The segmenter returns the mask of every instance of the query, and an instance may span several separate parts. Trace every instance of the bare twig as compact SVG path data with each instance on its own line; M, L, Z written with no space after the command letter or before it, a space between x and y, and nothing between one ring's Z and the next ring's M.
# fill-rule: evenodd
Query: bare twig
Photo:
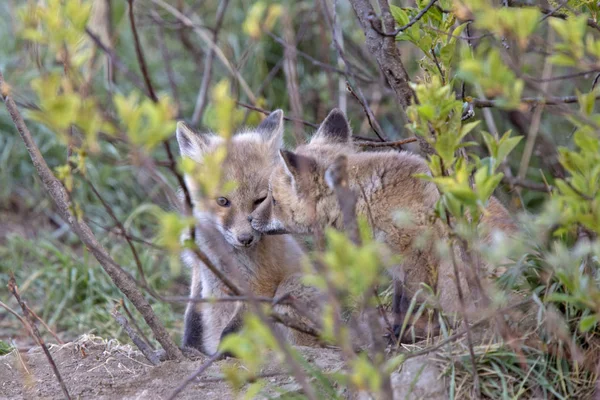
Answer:
M327 178L330 185L332 185L340 207L343 219L344 227L350 239L356 244L360 244L360 236L356 216L356 209L357 197L353 190L350 189L349 185L347 168L348 160L346 155L339 155L329 168Z
M544 108L544 104L539 104L536 108L533 114L532 121L529 128L525 145L518 173L516 178L525 179L526 174L535 145L536 139L538 135L541 122L541 119ZM552 64L550 61L550 57L545 57L543 70L542 73L542 79L546 79L551 76L552 70ZM548 41L551 47L554 41L554 30L550 29L548 32ZM546 81L542 83L542 92L546 92L550 83Z
M398 28L392 32L386 33L382 31L378 31L378 33L384 36L395 37L400 33L408 29L420 20L438 0L431 0L425 8L424 8L404 26ZM377 30L375 25L372 27Z
M561 80L565 80L574 78L583 77L589 75L589 74L599 72L600 70L596 69L592 69L594 70L590 70L571 74L561 75L556 76L552 77L542 78L528 77L526 78L535 82L551 82Z
M515 186L535 191L544 192L550 193L553 189L553 187L546 184L523 180L518 178L505 176L501 181L512 187Z
M481 392L478 371L477 373L476 361L473 346L473 341L471 332L471 328L469 324L469 318L466 311L465 301L462 288L461 281L453 248L451 246L449 250L452 261L454 274L455 278L455 283L457 287L457 291L461 308L463 312L463 322L466 332L467 340L473 371L472 371L474 382L474 394L476 398L480 398Z
M40 346L45 354L58 381L63 393L68 400L72 399L71 398L67 388L61 376L56 364L36 326L34 318L27 306L20 296L18 290L14 276L11 276L8 283L8 288L10 292L15 298L21 307L24 315L26 317L30 330L35 340Z
M205 59L203 75L196 102L191 121L192 125L197 125L202 119L207 103L207 97L209 85L211 80L213 63L215 54L214 45L209 48ZM215 26L213 32L212 42L216 44L218 40L218 36L221 29L225 13L229 3L229 0L221 0L217 10Z
M346 71L335 67L329 64L324 63L318 60L306 53L296 48L298 47L288 45L284 40L271 32L266 31L265 33L278 43L285 47L285 48L295 52L299 56L304 59L308 61L313 65L321 68L327 71L334 72L342 75L346 75ZM356 78L361 81L368 83L374 81L370 77L366 77L362 75L357 74Z
M62 184L55 176L47 164L35 142L8 90L0 71L0 92L4 98L5 105L27 149L37 173L41 179L43 186L57 207L58 213L68 224L95 257L116 285L127 297L142 315L158 341L163 347L169 359L183 360L183 355L179 349L172 340L164 327L160 322L148 302L137 287L136 283L109 254L99 242L87 224L81 219L76 219L72 212L73 208L66 190Z
M180 115L182 109L174 73L172 65L172 59L169 50L166 45L165 40L165 34L163 26L159 25L158 28L157 42L160 50L169 84L173 98L176 104L177 110L177 114ZM152 15L159 16L155 10L151 10Z
M15 311L6 304L1 301L0 302L0 307L4 308L4 309L17 318L29 333L33 336L30 325L29 326L28 322Z
M172 400L176 398L189 384L202 374L216 361L222 356L222 352L218 352L213 355L203 364L200 367L195 373L191 375L187 378L169 395L168 400Z
M48 326L44 320L35 313L33 309L26 305L28 309L28 310L44 327L57 341L60 344L64 344L64 340L63 342L54 331Z
M467 334L467 330L463 328L463 330L452 335L441 341L435 345L426 347L424 349L406 354L404 358L406 360L428 354L441 348L446 345L455 341ZM470 325L470 329L473 329L482 325L492 318L511 310L528 304L532 302L531 298L525 300L490 313L477 321Z
M283 67L286 83L286 87L293 118L300 119L303 114L303 108L301 100L297 67L298 61L296 56L297 52L293 50L295 43L293 24L291 17L286 14L282 17L284 36L286 43L284 54L284 62ZM293 132L296 144L302 143L303 137L303 128L301 123L297 121L293 124Z
M381 141L381 142L385 142L385 140L380 133L379 129L381 128L376 119L372 120L371 117L372 111L368 107L366 103L363 104L360 99L354 91L348 81L346 81L346 87L347 91L351 93L361 105L365 114L367 118L368 123L372 130Z
M336 31L335 22L332 17L326 1L322 0L321 2L324 13L330 29L332 32L333 43L338 54L338 58L342 61L346 72L345 74L347 79L351 78L355 82L357 79L354 73L350 68L350 65L345 55L342 45L338 39L338 35L336 35ZM366 114L372 127L375 126L373 129L377 136L383 141L385 140L382 129L369 106L363 93L360 87L356 85L356 90L349 89L356 99L358 100ZM346 84L346 88L351 88L347 82Z
M162 0L151 0L153 3L158 5L170 13L186 27L191 28L209 47L215 51L215 54L228 71L237 81L251 103L256 103L256 98L245 79L241 75L238 70L233 67L223 52L211 38L207 34L206 29L194 23L191 19L176 8Z
M237 101L236 104L239 106L268 115L272 112L268 110L267 110L241 102ZM284 116L283 119L292 122L298 122L303 124L312 128L318 128L319 126L318 124L312 123L301 119L290 117Z
M417 137L409 138L397 141L387 142L370 142L358 141L352 143L354 144L363 147L379 148L380 147L401 147L406 144L411 143L418 141Z
M530 105L540 105L542 104L548 106L554 105L571 104L579 102L577 96L573 96L553 97L549 97L545 98L541 97L530 97L522 98L519 102ZM474 98L469 100L476 108L486 108L497 107L498 103L496 100L486 100ZM600 94L595 98L600 100Z
M128 10L128 14L132 32L134 39L135 50L140 68L149 96L154 102L158 102L158 98L155 93L148 71L147 66L141 45L140 40L136 26L134 13L133 6L134 0L127 0L129 5Z
M122 298L120 303L123 308L125 311L131 323L138 333L153 351L154 347L149 339L143 331L139 326L136 320L130 311L125 302Z
M142 353L150 363L154 365L159 365L160 361L158 356L153 350L134 330L129 324L126 318L117 310L117 306L115 306L111 312L111 314L115 320L125 331L132 341L136 346Z
M87 27L85 30L87 34L92 40L101 50L107 54L111 61L112 65L113 65L126 76L128 80L132 82L138 89L142 90L145 94L150 95L147 91L146 87L142 81L140 80L139 76L129 70L127 67L120 59L113 50L103 43L100 38L96 35Z

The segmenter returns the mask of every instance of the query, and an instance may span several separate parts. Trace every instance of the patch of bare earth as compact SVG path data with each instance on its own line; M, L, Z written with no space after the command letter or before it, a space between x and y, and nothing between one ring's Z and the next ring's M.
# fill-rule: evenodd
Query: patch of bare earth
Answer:
M72 398L117 399L165 399L187 377L197 370L206 360L178 362L164 362L157 366L151 366L143 356L128 345L122 345L112 340L108 341L94 336L84 336L77 341L60 346L56 345L50 346L50 350ZM0 397L13 399L28 398L63 398L60 387L42 351L38 346L25 353L13 352L0 358ZM237 362L229 359L215 363L177 397L183 399L228 399L236 397L227 382L222 380L221 366ZM327 371L333 371L341 367L341 360L336 351L324 349L300 348L301 353L314 363ZM266 378L268 391L275 395L278 387L284 391L298 391L299 387L292 378L283 375ZM286 371L285 367L276 362L271 362L262 372L267 375Z
M128 345L122 345L115 340L107 340L91 335L85 335L76 341L63 345L50 345L50 350L72 398L85 399L164 399L190 375L196 371L206 360L175 362L164 362L154 367L137 351ZM0 399L60 398L64 397L45 356L38 346L25 353L13 352L0 358ZM447 391L439 371L427 358L421 357L407 361L400 371L391 375L395 399L445 399ZM238 363L232 358L215 363L181 393L177 399L231 399L236 397L228 383L224 381L221 367ZM301 387L288 375L286 366L266 354L267 362L262 374L271 376L264 379L266 383L260 398L273 398L287 392L301 392ZM340 353L331 349L299 347L299 352L312 364L327 372L335 372L342 368L343 364ZM242 387L241 394L247 389Z

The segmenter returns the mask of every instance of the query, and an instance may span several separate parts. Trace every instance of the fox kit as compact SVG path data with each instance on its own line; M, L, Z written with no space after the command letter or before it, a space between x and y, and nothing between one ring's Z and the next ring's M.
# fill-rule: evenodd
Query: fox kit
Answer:
M298 147L295 152L281 151L280 156L282 161L272 174L267 198L250 216L253 228L267 234L290 233L310 233L315 226L342 228L342 215L334 192L330 186L328 169L336 158L341 155L347 156L348 186L358 195L357 214L369 218L375 239L386 243L393 252L403 254L402 264L391 268L390 272L396 284L393 306L395 331L398 331L408 304L406 299L417 291L421 282L436 288L443 311L454 312L459 310L451 257L440 258L435 244L446 236L446 229L441 221L431 222L430 216L440 195L433 183L414 177L415 174L430 173L424 159L411 153L394 151L376 152L358 152L351 141L351 131L347 120L340 110L334 109L323 122L309 143ZM509 219L507 212L494 198L489 208L496 213L496 224ZM409 211L412 219L410 225L399 228L394 220L395 211ZM403 282L405 295L403 302L398 282ZM467 288L463 275L461 279L463 287Z
M195 233L196 244L209 258L212 263L244 290L248 290L255 296L277 297L289 293L301 301L306 299L308 309L317 309L315 289L303 286L300 282L301 260L304 254L297 242L290 235L276 236L265 236L252 228L247 217L267 196L268 180L271 170L276 164L283 134L283 113L278 110L268 116L256 129L235 134L227 145L227 156L221 167L224 181L236 181L235 189L214 199L202 199L194 176L186 175L185 180L193 201L193 214L196 222ZM246 302L197 303L190 302L186 308L183 347L192 347L207 353L215 353L222 337L241 328ZM182 256L184 262L192 269L191 298L219 298L229 294L228 289L190 250L185 250ZM216 135L195 133L181 121L177 127L177 138L182 156L187 157L198 163L201 170L204 157L225 145L225 140ZM295 332L287 332L294 343L305 345L314 344L314 338ZM295 318L303 319L286 306L277 306L275 310Z

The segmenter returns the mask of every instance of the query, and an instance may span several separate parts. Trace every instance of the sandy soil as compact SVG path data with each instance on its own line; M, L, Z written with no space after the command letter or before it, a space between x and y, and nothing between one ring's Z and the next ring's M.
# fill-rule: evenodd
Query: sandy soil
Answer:
M187 377L199 368L205 360L179 362L164 362L158 366L151 366L144 357L128 345L122 345L113 340L109 341L93 336L84 336L77 341L60 346L56 345L50 346L50 350L72 398L117 399L165 399ZM14 352L0 358L0 398L4 399L59 398L63 397L60 387L42 351L38 346L25 353ZM236 360L229 359L215 363L181 394L178 399L233 399L235 395L226 382L216 381L222 376L221 367L228 363L236 363ZM327 371L335 371L341 367L340 357L335 350L308 348L299 348L301 353L310 361ZM301 389L292 378L285 376L266 377L266 394L277 397L277 391L294 392ZM266 362L267 367L262 372L266 374L281 372L285 370L279 362Z
M180 383L197 370L207 359L179 362L164 362L154 367L137 351L128 345L122 345L115 340L106 340L96 336L86 335L74 342L63 345L51 345L50 350L72 398L81 399L166 399ZM56 399L65 398L41 348L35 347L25 353L13 352L0 358L0 399ZM419 399L442 400L447 398L447 386L444 378L431 356L408 359L398 372L392 374L392 386L395 399ZM224 365L242 367L235 359L227 359L215 363L181 393L177 399L228 399L243 398L248 387L243 387L237 395L223 379L221 369ZM284 394L301 393L301 389L294 379L285 374L287 367L267 353L265 366L261 374L276 375L264 379L265 384L260 395L254 398L271 399L280 397ZM343 365L340 354L335 350L319 348L297 347L308 362L327 372L339 371ZM359 394L352 399L366 399L371 397ZM345 392L340 390L340 398L348 398Z

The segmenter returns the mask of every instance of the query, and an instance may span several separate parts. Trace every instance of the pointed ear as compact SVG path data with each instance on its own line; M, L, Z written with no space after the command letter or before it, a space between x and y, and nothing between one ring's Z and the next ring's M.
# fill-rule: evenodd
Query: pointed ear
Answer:
M295 182L305 174L309 175L310 174L316 173L317 169L315 160L309 157L303 156L287 150L280 150L279 153L285 167L286 172Z
M272 146L273 150L279 150L283 145L283 112L281 109L277 109L269 114L257 127L256 129L262 136L264 140Z
M196 132L182 121L178 121L177 126L176 135L180 150L180 154L190 158L199 162L202 160L204 154L208 151L215 136L211 134L203 134Z
M311 140L311 143L319 142L324 143L345 143L350 141L351 135L351 128L344 114L340 109L334 108L324 120Z

